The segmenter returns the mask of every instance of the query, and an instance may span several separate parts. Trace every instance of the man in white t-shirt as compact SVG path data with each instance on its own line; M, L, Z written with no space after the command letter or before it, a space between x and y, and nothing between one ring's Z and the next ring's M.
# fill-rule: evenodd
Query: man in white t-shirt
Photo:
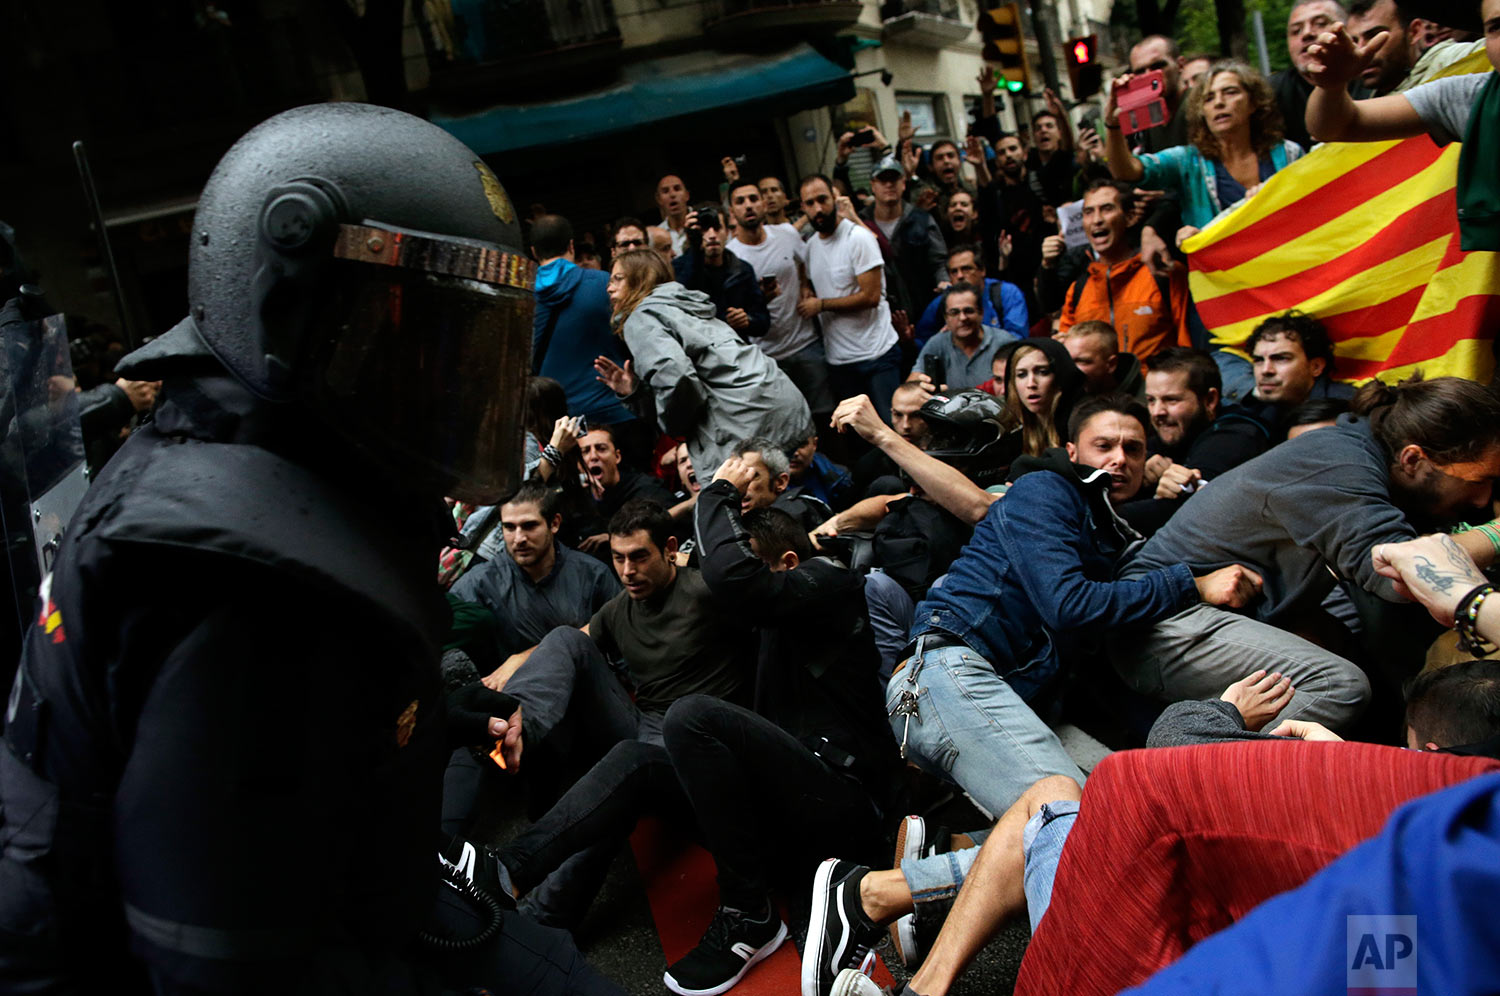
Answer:
M836 406L829 386L827 363L823 344L811 319L798 314L797 302L808 283L806 275L806 244L789 224L765 224L764 205L756 182L743 180L731 183L728 193L731 213L737 226L737 235L728 242L728 249L754 269L770 314L770 331L755 343L783 369L804 395L818 425L823 425Z
M683 254L687 247L686 218L690 197L684 181L674 174L666 174L658 180L655 191L655 199L662 213L661 227L670 235L673 258Z
M883 260L877 240L867 228L840 217L831 182L819 173L804 178L799 188L804 211L816 234L807 243L807 271L813 290L798 302L797 312L804 317L820 316L832 388L839 400L864 394L875 400L880 416L889 423L889 398L900 380L900 349L886 299Z

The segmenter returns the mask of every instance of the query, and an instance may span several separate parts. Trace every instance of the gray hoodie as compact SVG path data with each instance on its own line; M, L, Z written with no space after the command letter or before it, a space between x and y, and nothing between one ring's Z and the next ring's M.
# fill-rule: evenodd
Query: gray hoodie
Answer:
M644 393L654 397L655 413L664 432L685 438L697 475L707 482L738 442L758 435L783 445L803 442L813 427L810 412L801 393L773 360L755 346L745 343L728 326L715 318L715 306L707 295L671 282L657 286L633 311L623 325L623 337L632 354L636 372L648 391L638 390L627 402L640 411Z
M1389 490L1389 459L1363 418L1344 414L1335 427L1303 434L1214 479L1193 496L1119 573L1130 578L1170 564L1186 563L1196 576L1237 563L1263 575L1263 595L1248 610L1261 620L1274 621L1295 609L1318 605L1340 578L1390 602L1403 602L1389 581L1375 572L1370 555L1374 545L1409 540L1416 535L1404 512L1393 504Z

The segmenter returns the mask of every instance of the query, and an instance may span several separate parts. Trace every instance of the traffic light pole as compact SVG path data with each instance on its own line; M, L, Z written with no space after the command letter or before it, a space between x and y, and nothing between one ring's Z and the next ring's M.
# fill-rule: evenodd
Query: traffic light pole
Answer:
M1050 29L1045 17L1045 5L1034 1L1027 4L1034 33L1037 41L1039 57L1046 86L1060 94L1060 88Z

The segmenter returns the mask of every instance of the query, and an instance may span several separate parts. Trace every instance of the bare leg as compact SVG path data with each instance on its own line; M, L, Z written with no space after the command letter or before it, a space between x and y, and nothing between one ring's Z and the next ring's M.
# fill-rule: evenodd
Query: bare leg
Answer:
M874 923L883 925L914 911L914 904L909 886L902 872L898 868L880 871L871 871L862 878L859 886L861 904L865 913Z
M912 990L925 996L945 995L956 979L1008 918L1025 910L1023 832L1028 821L1045 804L1062 800L1073 801L1082 797L1077 781L1065 776L1050 776L1035 783L1000 817L968 873L952 909L930 952L910 983Z

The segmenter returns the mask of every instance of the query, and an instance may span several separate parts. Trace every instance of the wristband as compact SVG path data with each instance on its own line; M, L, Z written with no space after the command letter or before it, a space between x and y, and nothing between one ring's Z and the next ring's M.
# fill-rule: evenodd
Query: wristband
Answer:
M556 469L560 469L563 464L563 458L561 452L556 446L549 443L542 451L542 458L548 461Z
M1497 558L1500 558L1500 529L1497 529L1494 522L1475 527L1475 530L1483 534L1490 542L1496 554Z
M1495 593L1495 586L1487 582L1475 587L1463 596L1455 611L1455 621L1454 628L1458 635L1458 647L1465 652L1483 656L1495 652L1496 646L1477 634L1477 620L1480 609L1486 599Z

